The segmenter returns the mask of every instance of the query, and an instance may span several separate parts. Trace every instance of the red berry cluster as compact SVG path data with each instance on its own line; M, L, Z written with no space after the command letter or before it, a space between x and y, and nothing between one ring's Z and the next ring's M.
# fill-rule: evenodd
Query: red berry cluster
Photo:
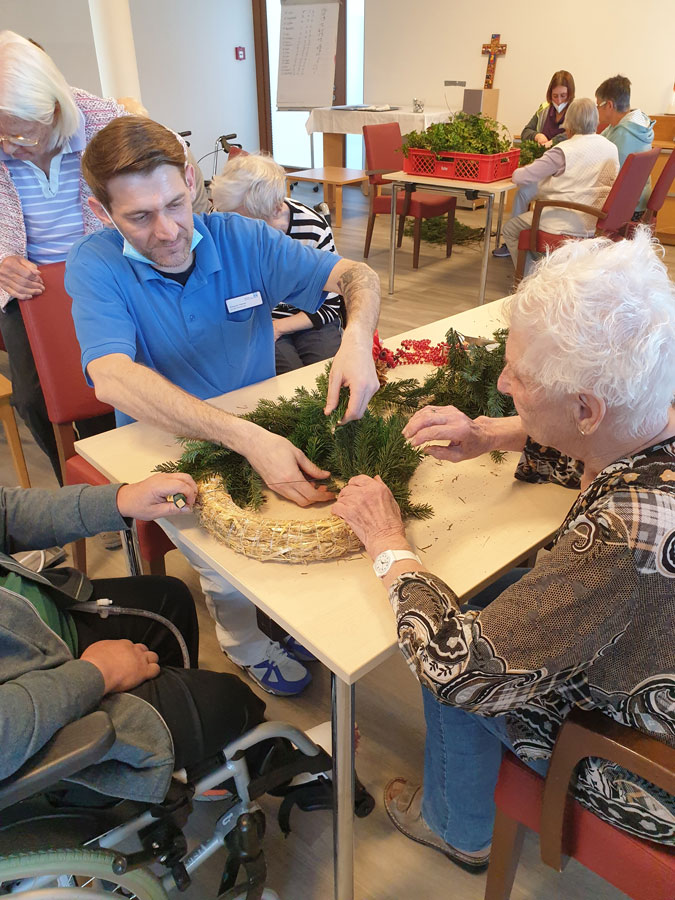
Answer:
M432 345L430 339L415 340L407 339L402 341L401 347L395 352L396 364L414 364L425 363L440 367L446 364L448 356L448 343L442 342Z
M432 345L429 339L416 340L406 339L396 351L391 351L382 344L376 330L373 342L373 358L375 362L379 362L392 369L399 365L415 364L424 363L440 367L447 363L448 353L448 345L445 341Z

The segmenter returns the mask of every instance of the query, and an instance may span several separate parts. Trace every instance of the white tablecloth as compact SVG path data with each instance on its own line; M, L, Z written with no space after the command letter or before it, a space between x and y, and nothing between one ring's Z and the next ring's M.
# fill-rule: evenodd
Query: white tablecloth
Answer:
M430 124L445 121L450 115L448 108L429 108L423 113L413 113L411 106L388 111L371 111L338 109L333 107L317 108L311 111L306 124L308 135L317 132L348 134L361 134L363 125L380 124L398 121L402 134L426 129Z

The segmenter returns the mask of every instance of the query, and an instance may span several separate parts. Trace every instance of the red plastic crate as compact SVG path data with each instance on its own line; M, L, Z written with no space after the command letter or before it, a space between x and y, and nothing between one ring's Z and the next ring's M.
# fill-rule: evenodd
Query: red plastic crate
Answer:
M404 159L403 169L406 173L452 179L487 183L508 178L518 166L520 150L514 149L496 154L478 154L451 152L442 152L439 159L433 152L424 149L410 148L408 157Z

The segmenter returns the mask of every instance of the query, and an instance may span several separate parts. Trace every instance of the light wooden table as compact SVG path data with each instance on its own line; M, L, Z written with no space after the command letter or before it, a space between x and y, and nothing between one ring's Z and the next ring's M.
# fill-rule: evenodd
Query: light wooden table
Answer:
M331 670L334 764L335 897L341 900L353 899L354 687L358 680L390 656L397 648L393 612L365 554L341 560L299 565L255 561L229 550L197 526L192 516L158 520L170 538L186 542L225 577L319 658ZM517 454L512 454L500 465L485 457L455 465L426 458L411 483L415 500L430 502L435 512L433 519L408 523L407 534L429 569L445 579L465 600L550 540L574 499L572 492L556 485L530 485L513 479ZM157 464L181 454L173 437L151 426L137 423L75 443L77 452L112 480L131 482L145 478ZM290 395L297 385L311 385L324 366L322 362L227 394L211 402L238 415L253 408L259 399ZM396 347L402 338L441 340L450 326L468 335L490 335L501 323L501 301L496 301L387 340L389 347ZM303 510L277 498L270 498L267 515L291 519L326 514L315 510ZM394 370L395 376L409 377L411 366Z
M337 166L327 166L323 167L301 170L290 173L286 176L287 193L290 197L290 184L300 181L322 183L325 201L334 214L331 224L335 227L341 227L342 221L342 189L344 185L366 182L368 178L364 170L344 168Z
M383 179L392 183L390 245L390 261L389 294L394 292L396 242L396 207L398 191L402 189L413 191L418 187L425 191L434 191L461 195L466 194L469 199L483 198L487 200L484 244L478 298L478 303L482 305L485 300L485 292L490 252L490 240L494 200L498 196L499 202L495 247L499 247L505 197L508 192L518 188L510 179L485 183L465 181L409 174L401 171L382 175Z

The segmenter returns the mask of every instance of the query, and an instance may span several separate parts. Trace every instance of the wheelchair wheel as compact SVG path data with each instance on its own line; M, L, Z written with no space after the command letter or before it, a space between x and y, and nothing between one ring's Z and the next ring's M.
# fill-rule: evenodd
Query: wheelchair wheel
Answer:
M96 897L103 893L108 893L131 900L168 900L166 892L156 877L150 871L138 869L118 876L114 874L112 866L114 854L104 851L77 850L46 851L31 853L20 853L0 858L0 895L16 895L29 900L34 891L37 898L46 896L40 889L49 888L48 898L57 900L61 897L81 896L85 900L94 892Z

